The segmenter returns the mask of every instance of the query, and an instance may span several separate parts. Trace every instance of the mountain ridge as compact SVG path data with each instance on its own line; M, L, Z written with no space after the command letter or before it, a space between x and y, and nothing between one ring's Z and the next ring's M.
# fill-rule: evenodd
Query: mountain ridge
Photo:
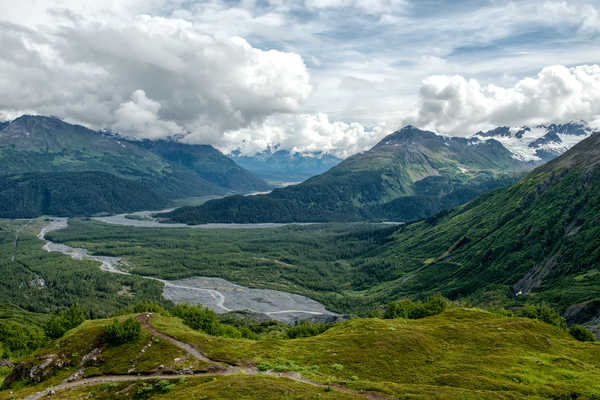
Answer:
M488 190L511 183L528 165L513 158L511 153L495 140L486 140L446 137L408 126L383 139L369 151L353 155L326 172L298 184L275 190L269 194L244 197L236 196L210 201L199 207L186 207L161 216L180 222L198 223L213 222L304 222L373 219L411 220L429 216L467 201Z
M150 208L166 204L166 200L195 196L220 195L267 190L270 186L209 145L193 145L164 141L134 141L111 133L91 130L83 126L70 124L55 117L24 115L0 125L0 169L4 175L38 174L36 180L39 185L44 174L52 173L52 179L58 179L58 174L62 174L60 181L64 184L69 173L99 173L91 180L98 184L92 192L102 187L106 190L119 190L118 188L110 189L104 184L109 183L124 185L128 181L140 191L140 197L147 199ZM31 206L38 201L34 199L25 200L23 192L13 192L9 197L15 208L20 201L32 201ZM87 205L91 214L100 211L88 200ZM65 190L68 186L77 196L77 185L62 185ZM116 209L123 210L121 206L107 207L106 212ZM28 196L42 192L27 189ZM140 209L138 204L130 210ZM123 205L133 203L126 200ZM109 179L103 174L114 176Z

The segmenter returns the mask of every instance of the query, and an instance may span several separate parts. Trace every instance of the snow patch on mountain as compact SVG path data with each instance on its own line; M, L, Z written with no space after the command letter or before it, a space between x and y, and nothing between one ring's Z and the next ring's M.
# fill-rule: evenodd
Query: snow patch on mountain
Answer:
M522 127L500 127L484 132L477 132L473 137L482 140L486 140L495 139L513 153L513 157L520 160L534 162L547 161L565 152L578 142L588 137L593 133L593 129L584 121L559 124L541 124L534 127L520 126Z

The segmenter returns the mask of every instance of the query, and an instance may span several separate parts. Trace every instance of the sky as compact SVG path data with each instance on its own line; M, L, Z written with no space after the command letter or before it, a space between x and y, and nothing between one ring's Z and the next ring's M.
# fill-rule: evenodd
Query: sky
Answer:
M274 147L301 152L325 151L343 158L369 148L386 135L407 124L449 135L468 136L479 130L504 125L515 126L583 119L600 128L600 2L580 0L561 1L353 0L22 0L0 2L0 120L9 120L25 113L55 116L96 129L107 129L131 137L155 139L173 137L184 142L210 144L227 153L237 149L249 155Z

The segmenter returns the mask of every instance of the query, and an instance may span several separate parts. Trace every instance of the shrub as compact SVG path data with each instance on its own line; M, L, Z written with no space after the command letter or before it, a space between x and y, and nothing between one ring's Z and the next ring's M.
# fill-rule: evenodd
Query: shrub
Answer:
M416 319L439 314L446 310L448 303L444 297L438 294L437 294L429 298L425 302L417 301L413 301L409 299L402 299L388 304L385 309L384 318L388 319L399 318Z
M596 339L593 333L585 328L584 326L576 324L574 324L569 328L569 332L571 336L572 336L576 339L583 342L592 342L596 341Z
M141 329L141 324L132 318L129 318L123 322L114 319L111 324L106 327L106 341L111 345L119 345L131 342L139 337Z
M12 355L20 356L23 355L28 354L45 344L47 340L42 330L35 326L22 324L11 321L0 321L0 340L2 351L1 358L8 358Z
M46 336L52 339L56 339L63 336L67 331L80 325L85 319L83 310L78 305L72 305L69 309L62 311L57 314L52 315L45 325L44 329Z
M288 328L285 333L285 337L289 339L315 336L324 332L331 327L331 324L317 323L312 323L306 320L300 322L295 325Z
M533 305L529 304L524 306L517 315L520 317L522 317L540 320L563 329L567 328L565 319L561 316L559 312L546 303L538 305Z
M158 303L151 301L145 301L143 302L138 302L133 308L133 312L136 313L143 313L147 312L158 313L163 313L163 315L166 311L165 309L161 307Z
M193 306L186 304L175 305L172 311L174 315L182 319L184 323L193 329L201 330L208 334L218 336L222 331L220 324L218 320L215 312L205 307L198 305Z

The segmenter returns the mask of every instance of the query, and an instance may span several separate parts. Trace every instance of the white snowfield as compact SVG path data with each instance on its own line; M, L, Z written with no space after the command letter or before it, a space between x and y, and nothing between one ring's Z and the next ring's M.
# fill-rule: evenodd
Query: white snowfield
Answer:
M496 140L513 153L513 157L522 161L542 161L538 154L538 150L544 151L558 155L562 154L580 141L590 136L595 131L586 122L581 121L564 124L545 124L532 127L523 126L521 127L510 127L510 136L496 135L483 135L475 134L473 137L483 141L492 139ZM548 138L542 144L532 145L535 141L544 137ZM516 136L518 132L522 133L521 137ZM553 130L557 135L552 135Z

